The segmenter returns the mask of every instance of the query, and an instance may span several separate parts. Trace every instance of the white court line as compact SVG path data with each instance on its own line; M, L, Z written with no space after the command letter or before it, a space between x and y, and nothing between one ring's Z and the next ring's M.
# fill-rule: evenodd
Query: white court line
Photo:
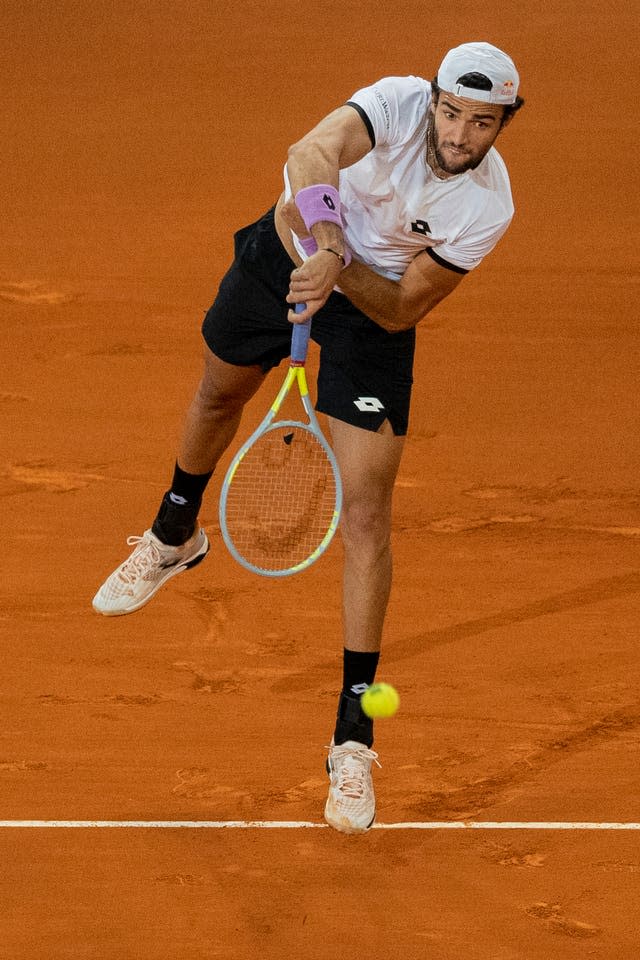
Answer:
M62 820L0 820L0 828L41 829L55 828L62 829L205 829L328 829L327 823L304 821L188 821ZM640 830L640 823L634 822L548 822L429 821L421 822L374 823L372 829L383 830L587 830L591 831L612 830L623 831Z

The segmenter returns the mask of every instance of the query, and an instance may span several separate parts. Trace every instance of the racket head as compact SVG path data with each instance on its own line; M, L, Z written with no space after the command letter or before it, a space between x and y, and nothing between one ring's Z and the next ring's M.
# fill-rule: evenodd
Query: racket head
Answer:
M313 425L294 420L283 420L271 424L252 436L234 457L223 482L220 500L220 527L226 546L237 561L247 569L264 576L283 577L300 572L316 561L328 547L338 526L342 502L342 486L335 456L322 434Z

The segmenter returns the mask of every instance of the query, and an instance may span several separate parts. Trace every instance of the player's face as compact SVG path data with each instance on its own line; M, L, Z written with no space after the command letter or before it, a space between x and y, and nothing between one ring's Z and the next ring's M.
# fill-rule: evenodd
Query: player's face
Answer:
M494 142L500 130L504 109L502 105L484 103L476 100L458 97L442 90L435 110L431 108L435 118L434 144L437 162L444 172L451 174L458 174L474 168L480 163Z

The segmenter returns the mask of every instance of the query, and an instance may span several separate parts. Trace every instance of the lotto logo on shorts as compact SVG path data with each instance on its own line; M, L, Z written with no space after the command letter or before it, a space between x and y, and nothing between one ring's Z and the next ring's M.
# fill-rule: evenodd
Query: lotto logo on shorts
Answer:
M378 398L372 397L360 397L354 401L355 406L362 412L378 412L384 409L384 406Z

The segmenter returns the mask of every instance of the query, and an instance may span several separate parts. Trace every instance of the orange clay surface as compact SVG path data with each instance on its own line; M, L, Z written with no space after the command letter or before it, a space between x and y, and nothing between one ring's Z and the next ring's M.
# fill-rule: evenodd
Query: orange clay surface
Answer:
M637 177L638 127L633 115L638 12L623 2L426 3L328 2L29 2L9 0L3 6L1 131L3 212L0 257L2 492L0 835L1 960L333 960L340 957L371 960L632 960L639 944L640 831L377 830L357 839L326 830L11 829L11 820L280 820L322 822L325 746L331 734L341 668L340 544L306 574L273 584L236 567L217 537L217 481L210 486L202 517L214 543L206 563L169 584L146 609L128 618L104 619L91 612L92 593L128 551L125 538L148 527L169 480L182 417L200 374L200 320L231 257L231 233L270 206L279 192L287 145L359 87L390 73L432 75L447 48L468 39L487 39L511 51L520 68L526 108L499 142L512 176L518 216L497 250L420 328L411 429L395 498L395 580L379 677L400 689L402 710L376 727L382 769L375 772L379 821L640 822L640 503ZM247 410L242 437L262 415L279 373Z

